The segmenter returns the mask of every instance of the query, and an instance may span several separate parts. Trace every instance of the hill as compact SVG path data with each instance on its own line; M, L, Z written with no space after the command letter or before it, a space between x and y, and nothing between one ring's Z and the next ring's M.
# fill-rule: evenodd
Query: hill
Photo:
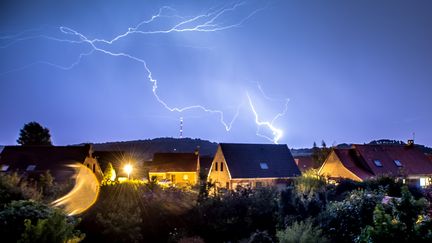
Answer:
M217 143L212 142L205 140L200 139L182 138L183 139L175 138L156 138L152 139L129 141L116 142L98 143L92 144L94 149L98 151L107 151L111 150L118 151L123 151L128 152L136 156L145 160L150 160L155 152L193 152L199 147L200 155L213 155L216 151L217 147Z

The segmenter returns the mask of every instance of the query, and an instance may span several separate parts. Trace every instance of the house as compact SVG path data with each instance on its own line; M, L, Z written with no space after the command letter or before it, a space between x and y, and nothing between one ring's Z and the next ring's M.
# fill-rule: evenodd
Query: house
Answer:
M419 149L414 144L402 145L379 144L375 145L352 145L352 147L343 149L334 148L329 155L319 170L319 174L327 176L334 179L341 178L348 178L353 180L360 181L384 175L392 176L404 179L411 183L423 186L430 184L430 178L432 175L432 161Z
M296 164L287 145L267 144L245 144L221 143L218 147L212 163L208 177L208 180L214 182L217 188L235 189L239 186L248 187L273 186L284 187L288 181L294 177L299 176L301 173Z
M299 156L295 156L294 159L296 164L301 172L303 172L312 169L319 169L319 166L315 165L318 164L314 162L312 156L308 155L303 155Z
M82 146L5 146L3 150L0 154L0 172L5 173L12 172L16 172L31 178L33 177L37 177L42 173L49 170L55 181L60 183L69 181L75 173L75 170L68 165L76 163L81 163L93 171L98 179L102 179L102 172L97 161L92 154L92 148L89 144Z
M171 184L177 186L193 185L197 184L199 177L199 152L193 153L155 153L152 161L145 162L145 167L147 168L149 175L149 179L156 178L158 182Z

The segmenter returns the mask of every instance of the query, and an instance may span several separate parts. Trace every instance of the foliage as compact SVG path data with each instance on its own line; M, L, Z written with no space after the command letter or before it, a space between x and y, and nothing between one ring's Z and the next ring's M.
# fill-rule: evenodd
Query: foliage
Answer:
M425 215L424 215L426 207L426 200L424 199L415 200L409 191L405 185L402 189L402 197L398 200L393 200L384 205L378 204L375 208L373 216L373 226L367 225L362 231L358 239L358 242L387 242L391 241L402 242L428 242L432 241L432 220Z
M276 235L280 243L324 243L328 241L322 234L322 230L317 227L314 227L311 220L305 220L307 221L295 222L290 226L281 231L278 231Z
M383 192L381 191L353 190L355 191L350 192L343 201L333 201L328 204L326 209L317 219L321 225L321 227L332 242L352 242L360 233L362 226L373 223L373 212L377 203L380 203L383 197Z
M45 219L38 219L36 224L32 224L32 221L29 219L25 219L24 222L25 229L18 243L43 242L79 242L84 239L85 235L80 233L79 231L75 230L75 226L77 222L71 218L66 217L63 213L58 210L54 210L54 212Z
M317 193L325 191L326 182L326 178L318 173L318 170L314 169L310 169L310 170L303 172L301 176L297 177L295 180L295 188L297 192L297 193L301 194L305 196L312 196L316 193Z
M255 231L250 237L248 241L248 243L272 243L274 242L270 235L266 232L268 231Z
M126 182L107 185L102 185L100 189L99 199L96 203L90 210L83 214L83 219L79 227L86 233L86 241L93 242L113 241L122 242L134 242L143 241L154 242L167 241L170 233L176 228L184 227L184 222L183 215L196 204L196 194L188 191L183 191L179 189L170 187L166 188L162 188L156 185L140 183L137 181L126 181Z
M327 157L330 153L331 152L331 148L328 148L325 142L323 141L322 140L321 147L322 148L317 147L317 146L315 142L313 143L312 152L312 159L314 163L314 167L317 168L318 168L323 164Z
M278 195L276 190L271 188L262 188L252 189L240 188L236 191L227 191L226 193L215 196L202 201L188 214L188 226L190 235L199 235L207 242L213 242L236 241L249 237L251 233L257 230L270 232L268 234L274 234L276 229L278 205Z
M25 124L23 128L20 130L20 134L17 143L23 145L52 145L51 138L51 136L48 128L46 128L42 127L39 123L35 122L30 122L26 124Z
M23 201L14 201L6 206L3 211L0 212L0 232L2 236L2 242L17 242L19 239L22 242L36 241L45 242L63 242L70 239L82 239L83 237L80 232L75 230L76 220L67 216L59 210L38 202L32 201Z
M5 205L10 202L14 200L25 200L27 199L40 200L42 196L35 186L31 184L26 180L20 176L16 173L8 174L0 173L0 209Z
M106 185L114 183L116 178L116 172L112 164L109 162L104 172L104 176L101 183L102 185Z

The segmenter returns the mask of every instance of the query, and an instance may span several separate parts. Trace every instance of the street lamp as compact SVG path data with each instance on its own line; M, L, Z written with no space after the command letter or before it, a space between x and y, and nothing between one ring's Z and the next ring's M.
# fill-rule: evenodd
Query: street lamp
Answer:
M131 164L126 164L124 167L124 170L127 174L129 180L130 177L130 173L132 172L133 168Z

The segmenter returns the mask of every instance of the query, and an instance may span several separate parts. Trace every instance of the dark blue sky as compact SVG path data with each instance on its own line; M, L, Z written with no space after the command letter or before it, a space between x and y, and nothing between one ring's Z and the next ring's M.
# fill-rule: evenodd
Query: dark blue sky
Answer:
M176 1L66 1L0 1L0 144L15 144L20 129L26 122L37 121L50 129L55 144L65 144L142 139L157 137L179 137L179 118L184 116L184 135L220 142L271 142L274 138L271 130L284 132L279 141L293 147L309 146L324 139L328 143L362 143L381 138L405 140L416 134L416 142L432 146L432 1L426 1L248 1L244 2L218 1ZM279 114L270 127L265 124L258 125L248 98L248 93L260 122L271 122ZM199 105L215 112L207 112L200 108L189 109L181 112L167 110ZM112 43L105 43L94 39L110 40L128 31L132 32ZM152 92L154 85L148 77L149 71L157 82L156 94ZM238 115L228 132L224 125L228 126L238 110ZM258 128L261 135L268 136L270 140L256 134ZM138 29L130 29L141 23Z

